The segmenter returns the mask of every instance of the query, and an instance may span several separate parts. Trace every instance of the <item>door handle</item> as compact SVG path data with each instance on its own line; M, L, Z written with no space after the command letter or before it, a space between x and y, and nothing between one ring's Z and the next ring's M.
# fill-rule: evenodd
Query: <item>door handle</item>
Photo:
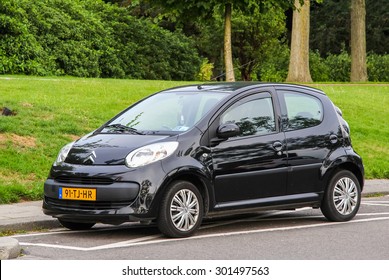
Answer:
M277 142L274 142L272 146L275 151L277 152L281 152L283 148L283 144L279 141L275 141Z

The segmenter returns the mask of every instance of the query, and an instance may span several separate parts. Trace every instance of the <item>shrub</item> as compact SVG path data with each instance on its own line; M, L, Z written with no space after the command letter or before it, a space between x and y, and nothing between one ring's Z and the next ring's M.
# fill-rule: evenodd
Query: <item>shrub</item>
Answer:
M210 81L212 77L213 73L214 64L209 62L209 61L206 57L204 60L203 58L200 68L200 70L196 77L197 77L197 80L204 81Z
M310 51L310 55L309 59L310 65L310 70L311 76L313 81L318 82L330 81L329 80L329 71L330 73L329 67L326 63L326 59L321 57L319 51L317 50L315 51Z
M62 75L68 75L84 77L102 77L183 80L193 80L199 68L200 59L191 41L179 32L169 32L145 20L138 20L130 16L127 10L114 5L106 4L100 0L38 0L34 1L22 0L10 0L0 2L0 74Z
M330 54L325 58L321 57L318 51L314 52L311 51L310 56L310 67L311 75L313 80L319 82L331 81L338 82L347 82L350 80L351 62L351 56L345 51L338 55ZM389 55L380 55L373 53L368 53L367 58L367 62L368 80L375 82L389 82Z
M258 80L263 81L278 82L282 82L286 80L288 69L290 52L288 47L285 45L280 45L272 51L270 55L268 55L264 62L260 67L260 69L257 73Z
M350 80L351 64L351 58L349 54L345 51L343 50L340 54L336 55L332 54L329 54L325 60L325 62L328 68L328 81L342 82L346 82Z
M380 55L372 53L369 53L367 57L367 68L369 81L380 82L389 82L389 54L384 55Z

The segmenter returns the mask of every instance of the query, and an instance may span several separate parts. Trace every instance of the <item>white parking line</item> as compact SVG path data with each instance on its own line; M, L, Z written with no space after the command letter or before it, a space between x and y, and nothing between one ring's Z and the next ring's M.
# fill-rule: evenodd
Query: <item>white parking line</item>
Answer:
M359 216L374 216L385 215L389 215L389 212L379 212L377 213L365 213L357 214L357 218Z
M389 204L383 203L363 203L363 205L374 206L380 206L389 207Z
M161 234L156 234L158 235L153 235L135 239L128 240L120 242L109 244L93 247L93 250L110 249L114 248L118 248L122 247L127 246L134 243L140 243L146 241L159 238L164 236Z
M70 250L85 251L93 251L106 249L123 248L146 245L157 244L172 242L184 241L218 237L234 236L238 235L260 233L282 231L296 230L310 228L345 225L352 223L364 223L369 222L389 220L389 217L379 217L375 218L372 218L353 220L346 223L325 223L295 226L263 229L232 232L212 234L200 235L187 238L183 239L169 239L147 240L148 238L153 239L157 238L157 235L141 238L145 240L135 243L131 240L100 246L91 247L87 248L71 246L36 243L24 242L20 242L20 245L25 246L37 246L49 248L64 249Z

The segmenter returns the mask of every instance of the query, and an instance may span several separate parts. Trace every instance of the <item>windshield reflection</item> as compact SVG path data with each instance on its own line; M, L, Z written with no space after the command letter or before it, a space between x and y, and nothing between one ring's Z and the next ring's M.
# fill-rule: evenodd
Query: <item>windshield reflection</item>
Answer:
M218 103L227 95L227 93L213 92L163 92L154 95L131 107L108 124L103 132L116 133L115 129L108 128L123 125L145 134L156 132L173 132L177 133L185 131L191 128L213 108Z

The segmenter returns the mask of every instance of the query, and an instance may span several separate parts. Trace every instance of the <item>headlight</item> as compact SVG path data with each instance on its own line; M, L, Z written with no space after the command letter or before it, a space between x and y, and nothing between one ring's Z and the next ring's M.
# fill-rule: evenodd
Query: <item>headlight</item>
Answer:
M178 142L161 142L163 143L158 143L145 146L135 150L128 154L125 161L128 167L137 167L146 165L157 161L165 158L171 155L176 150L178 146Z
M65 161L66 158L68 154L74 143L75 142L71 142L63 147L60 151L55 162L54 161L54 165L57 165Z

